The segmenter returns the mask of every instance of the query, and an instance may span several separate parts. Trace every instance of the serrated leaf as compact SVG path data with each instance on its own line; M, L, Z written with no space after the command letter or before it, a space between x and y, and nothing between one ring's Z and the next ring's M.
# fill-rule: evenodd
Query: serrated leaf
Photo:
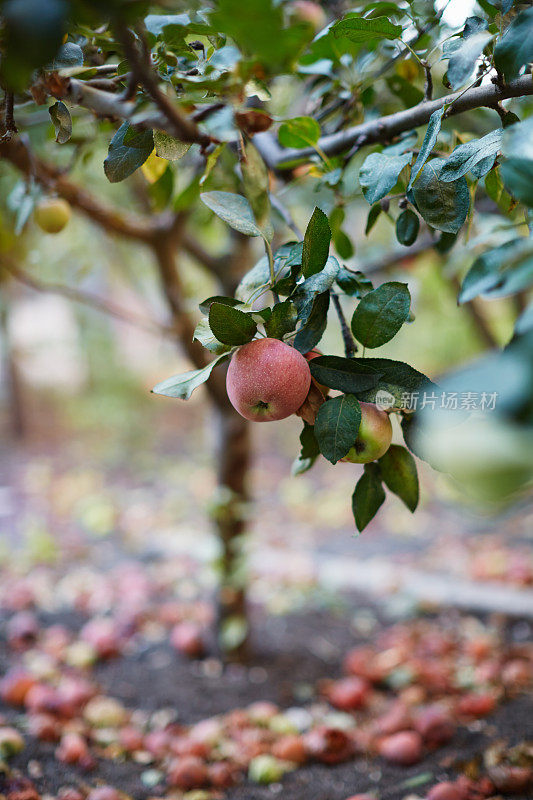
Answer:
M384 391L392 395L394 399L393 408L398 409L405 407L404 396L425 390L438 389L427 377L406 363L384 358L357 358L357 362L359 371L377 374L379 383L373 388L357 393L358 399L367 402L375 402L379 392Z
M362 532L369 522L374 518L385 499L385 492L382 486L379 470L379 468L375 463L365 465L363 474L356 485L352 498L352 510L358 531Z
M289 148L298 148L316 145L320 136L320 127L318 123L314 118L306 116L300 116L284 122L279 128L278 137L280 144Z
M257 325L252 316L232 306L216 302L210 306L209 313L209 325L215 337L224 344L237 346L245 344L252 340L257 331Z
M446 162L442 159L434 159L425 165L413 188L413 195L419 212L427 223L438 230L450 233L457 233L465 222L468 212L470 201L470 195L466 179L463 177L456 181L445 183L440 178L440 172Z
M110 143L107 157L104 162L104 169L106 176L111 183L121 182L135 172L146 160L150 155L153 149L153 138L152 131L135 132L135 146L125 145L124 140L131 127L128 122L124 122L115 133Z
M455 90L464 85L472 75L478 59L489 41L493 38L491 34L485 31L478 31L464 38L451 40L447 47L443 48L443 58L449 58L447 73L447 77L451 87Z
M406 209L398 216L396 223L396 234L398 242L405 246L411 246L416 240L420 226L420 222L417 214L410 209Z
M373 289L372 281L368 278L360 271L352 271L342 266L337 275L336 280L337 284L343 291L346 295L353 297L360 298Z
M392 444L389 449L379 460L381 474L387 487L400 498L411 512L415 512L419 499L419 484L416 463L414 459L407 449L399 445Z
M481 162L489 159L485 172L490 169L502 142L503 129L499 128L480 138L458 146L447 159L440 173L440 181L449 182L459 179Z
M407 189L411 190L417 178L424 166L437 140L440 131L444 107L441 107L432 113L429 120L427 130L419 152L411 171L411 175Z
M232 306L236 306L241 304L241 301L232 297L220 296L211 296L200 303L199 307L202 312L203 313L207 314L212 304L216 302Z
M399 155L386 155L382 153L371 153L364 161L359 174L359 181L365 199L372 205L384 197L394 187L403 168L409 164L412 157L410 153Z
M194 332L193 339L198 341L209 351L216 354L221 354L230 351L230 346L222 343L216 338L211 329L207 318L203 318L197 325Z
M289 333L295 330L297 322L297 314L295 306L289 299L275 305L269 318L265 324L265 331L268 337L276 338L282 340Z
M379 347L394 337L408 317L410 309L410 294L406 284L394 282L384 284L365 295L359 303L353 315L351 323L352 332L357 340L366 347L373 348Z
M363 42L375 39L396 39L402 36L402 26L391 23L387 18L383 16L372 18L368 18L349 16L335 23L331 29L336 38L345 37L351 41L357 43Z
M321 405L316 417L314 430L321 452L327 460L334 464L346 455L356 440L361 420L361 407L355 395L347 394L329 400Z
M220 191L213 191L200 194L200 199L218 216L231 227L248 236L261 236L262 233L255 221L251 207L246 198L240 195L232 193Z
M66 105L62 101L58 101L49 108L49 112L55 131L55 139L57 143L63 144L69 141L72 134L72 121L70 113Z
M164 381L157 384L152 390L153 393L174 398L188 400L195 389L208 380L214 367L221 363L229 358L229 353L224 353L201 369L186 372L169 378Z
M323 269L328 259L329 249L331 238L331 231L326 214L320 208L315 207L305 232L302 254L302 273L306 279Z
M495 65L508 81L517 77L522 67L533 60L533 6L522 11L513 19L511 23L495 46L494 51Z
M183 142L162 131L154 130L153 136L156 153L159 157L170 161L179 160L187 153L191 146L190 143Z
M344 358L337 356L320 356L311 360L309 365L313 378L319 383L333 389L339 390L348 394L354 394L376 386L379 379L379 373L361 372L358 367L359 359Z

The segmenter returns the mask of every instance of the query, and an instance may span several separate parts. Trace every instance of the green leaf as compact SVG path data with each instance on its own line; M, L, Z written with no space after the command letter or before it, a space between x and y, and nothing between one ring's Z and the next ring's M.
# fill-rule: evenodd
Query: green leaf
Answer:
M224 353L201 369L190 371L177 375L157 384L152 390L153 393L174 398L188 400L195 389L208 380L214 367L228 359L229 353Z
M78 45L72 42L65 42L59 49L54 58L52 63L49 68L53 70L58 70L66 68L83 66L84 57L82 48Z
M374 18L368 18L348 16L334 24L331 30L336 38L345 37L351 41L357 43L363 42L375 39L396 39L401 37L402 31L402 26L391 23L386 17L382 16Z
M128 122L124 122L115 133L110 143L107 157L104 162L104 169L106 176L111 183L121 182L135 172L147 159L153 149L153 138L152 131L145 131L139 132L132 129ZM135 146L131 146L124 141L128 132L135 134L134 138Z
M451 40L450 42L446 43L443 49L443 59L449 58L447 73L447 77L451 87L455 90L464 85L472 75L478 59L489 41L493 38L491 34L485 31L478 31L464 38Z
M445 159L434 159L425 165L413 188L414 197L418 210L427 223L438 230L450 233L457 233L464 223L467 217L470 201L468 185L464 176L457 181L445 183L440 178L440 173L445 163Z
M360 271L351 271L344 267L341 267L336 277L336 282L343 292L349 296L360 298L373 289L372 281L368 278Z
M320 341L325 331L327 324L327 313L329 308L330 298L329 292L325 292L318 295L314 298L310 312L306 316L306 320L304 324L298 331L294 340L294 346L300 353L306 353L313 349Z
M72 121L70 113L67 107L61 100L49 107L49 112L55 131L55 139L57 143L63 144L69 141L72 133Z
M244 149L245 157L241 162L241 167L245 192L253 212L255 219L260 227L264 229L270 224L269 174L265 164L260 154L251 142L247 141Z
M412 83L399 75L394 74L386 79L386 83L391 92L401 100L405 108L410 108L422 102L424 98L424 93Z
M368 236L377 221L377 220L381 213L382 209L380 203L376 203L376 204L372 206L369 212L365 228L365 235Z
M377 374L379 383L373 388L357 393L358 399L367 402L375 402L378 394L383 391L391 394L394 400L393 408L398 409L405 407L404 401L404 395L408 395L425 390L432 390L438 388L425 375L419 372L409 365L403 362L382 358L357 358L357 362L359 371Z
M510 158L520 157L522 159L533 160L533 117L528 117L526 120L516 123L505 129L502 142L502 151L504 155Z
M365 465L363 474L356 485L352 498L352 508L354 517L358 531L362 532L367 525L374 517L385 500L385 493L381 482L379 468L376 463L370 463Z
M316 145L320 136L320 127L318 123L314 118L306 116L300 116L287 121L282 124L279 129L278 136L279 141L284 147L293 148L299 148Z
M408 191L412 188L417 178L428 158L437 140L440 131L444 107L441 107L431 114L423 142L415 162L411 171L411 175L408 186Z
M382 285L362 298L354 312L351 323L352 332L357 340L366 347L373 348L379 347L394 337L408 317L410 309L410 294L406 284L395 282L390 282Z
M459 304L468 302L479 295L485 295L494 297L507 295L526 287L533 281L533 239L526 237L518 237L484 253L476 259L464 279L458 299Z
M193 339L198 341L208 350L213 353L218 354L224 353L229 351L230 347L219 341L214 335L211 329L207 318L203 318L197 325L195 329Z
M222 142L212 149L206 157L204 169L199 181L199 185L203 187L218 162L219 159L225 148L226 144Z
M154 142L156 153L159 157L172 161L181 159L187 153L191 146L191 144L179 140L162 131L154 130L153 135Z
M275 305L269 318L265 324L265 331L268 337L276 338L282 340L285 335L295 330L297 322L297 314L295 306L289 299Z
M208 313L211 306L214 302L216 302L232 306L236 306L241 304L241 301L232 297L220 296L210 296L210 297L201 302L199 305L200 310L204 313Z
M311 360L309 364L312 376L319 383L333 389L339 390L345 393L352 394L371 388L377 385L379 377L378 373L361 372L358 366L359 360L355 359L336 356L320 356Z
M347 454L357 437L361 420L361 408L359 402L355 396L347 394L329 400L321 405L317 414L315 424L315 435L322 453L327 460L334 464Z
M257 331L257 326L251 315L229 305L214 302L209 309L209 325L215 337L224 344L233 345L242 345L247 343L252 340Z
M293 463L291 471L293 476L302 474L312 467L320 453L320 449L314 433L314 427L305 422L300 436L301 450L299 456Z
M331 236L331 232L327 216L320 208L315 207L305 233L302 254L302 272L306 279L322 270L326 263L328 258Z
M524 10L515 17L494 48L494 58L496 67L504 76L507 81L512 80L517 77L522 67L533 60L533 6Z
M499 128L482 137L458 146L447 159L440 173L440 181L451 182L460 178L481 162L487 160L489 169L491 168L497 153L502 143L503 129Z
M396 234L398 242L405 246L410 246L415 242L419 232L420 222L416 213L409 209L405 209L398 217L396 223Z
M381 153L372 153L364 161L359 174L359 180L365 199L372 205L381 199L394 187L403 168L409 164L412 157L410 153L402 155L392 156Z
M335 257L330 256L327 260L324 269L308 278L304 282L297 285L290 298L296 306L300 320L305 323L310 315L313 304L317 296L329 290L335 281L339 271L340 265Z
M419 498L419 484L416 463L411 454L403 446L392 444L389 449L379 460L381 474L387 487L402 500L410 511L414 512L418 504Z
M518 158L510 158L501 165L501 175L504 183L510 193L517 199L529 207L533 207L533 160Z
M226 223L236 230L248 236L261 236L262 233L255 221L252 210L246 198L240 195L232 193L220 191L214 191L200 194L200 199L207 206Z

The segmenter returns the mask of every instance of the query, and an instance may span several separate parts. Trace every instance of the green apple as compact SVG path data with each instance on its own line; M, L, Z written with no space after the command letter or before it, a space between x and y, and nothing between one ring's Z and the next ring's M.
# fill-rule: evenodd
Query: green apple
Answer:
M392 427L389 416L386 412L378 408L374 404L362 402L360 403L362 415L358 434L354 444L342 461L364 464L377 460L389 449L392 438Z

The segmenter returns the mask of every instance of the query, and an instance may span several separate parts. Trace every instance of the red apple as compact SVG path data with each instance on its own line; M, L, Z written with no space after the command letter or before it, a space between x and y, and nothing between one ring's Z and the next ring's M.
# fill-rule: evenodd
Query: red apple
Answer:
M258 422L264 422L283 419L295 413L306 399L311 383L311 375L307 361L296 349L276 339L264 338L250 342L239 349L233 357L228 368L226 385L229 399L237 411L247 419Z
M422 757L422 738L417 732L411 731L403 731L384 738L380 742L378 746L379 755L389 762L405 766L410 766L420 761Z
M357 437L353 446L342 460L353 463L367 463L380 458L389 449L392 438L392 426L388 414L370 403L361 402L361 421Z

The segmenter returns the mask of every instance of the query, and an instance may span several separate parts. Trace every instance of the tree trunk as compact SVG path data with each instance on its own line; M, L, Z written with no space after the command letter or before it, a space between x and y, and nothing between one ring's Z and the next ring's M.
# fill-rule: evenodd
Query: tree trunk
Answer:
M225 660L243 661L247 656L249 628L246 599L246 581L242 543L246 524L248 496L247 475L251 459L249 430L247 421L234 410L228 399L225 387L225 369L217 368L207 383L208 394L217 415L218 433L217 455L218 475L218 489L212 508L212 516L220 546L220 569L217 605L217 635L220 651ZM183 235L183 226L177 226L174 230L158 235L152 244L162 286L172 318L177 340L197 368L207 364L206 350L193 339L194 322L184 309L183 294L176 259ZM234 246L221 279L222 291L232 295L239 279L249 264L250 245L248 237L234 236Z

